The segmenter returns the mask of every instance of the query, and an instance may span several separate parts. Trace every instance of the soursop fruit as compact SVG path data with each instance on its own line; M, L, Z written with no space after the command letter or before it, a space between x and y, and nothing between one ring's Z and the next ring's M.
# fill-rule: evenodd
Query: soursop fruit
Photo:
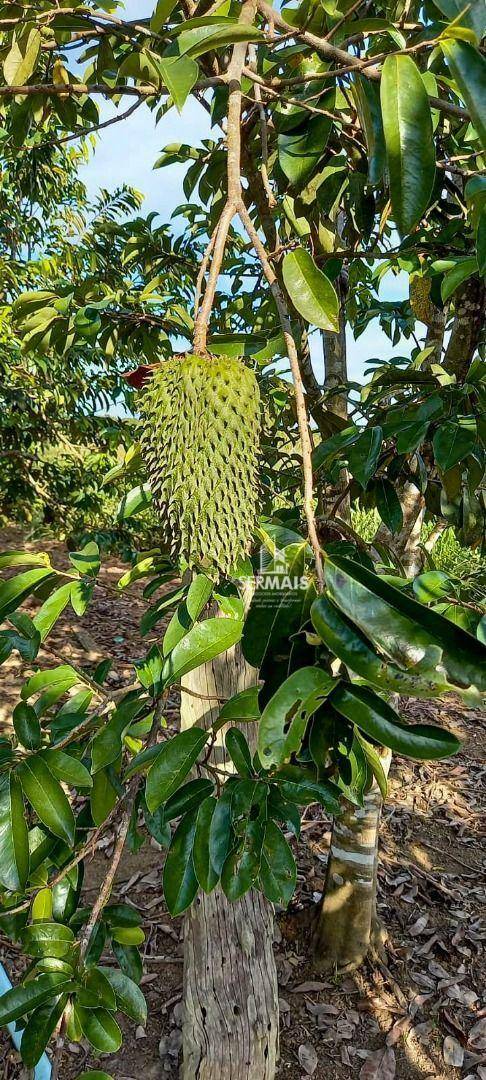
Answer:
M260 393L255 375L240 359L187 354L172 357L159 365L144 395L142 410L142 429L141 446L162 528L164 540L170 547L173 556L182 556L190 567L200 567L211 573L228 573L248 550L256 514L258 492L257 475L260 422Z
M432 326L440 312L431 299L431 289L432 283L430 277L425 277L420 274L416 274L410 278L409 295L410 303L412 311L416 318L427 326Z

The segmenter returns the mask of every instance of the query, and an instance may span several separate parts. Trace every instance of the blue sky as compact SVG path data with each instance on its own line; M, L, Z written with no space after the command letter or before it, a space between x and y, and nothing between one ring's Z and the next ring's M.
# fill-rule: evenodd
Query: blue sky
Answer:
M186 167L174 165L160 170L153 170L153 165L163 147L174 142L200 143L202 139L211 135L208 115L200 105L190 96L181 116L174 108L156 125L154 113L142 105L128 120L101 131L96 149L88 165L83 168L83 177L91 195L95 195L100 187L111 189L123 182L138 189L145 197L142 212L157 211L164 221L168 221L177 205L186 200L181 189ZM394 347L375 322L355 343L352 334L348 334L348 371L350 379L361 382L366 361L371 357L379 357L384 361L395 355L409 355L410 343L403 341ZM389 300L406 296L407 280L405 274L398 278L388 275L381 288L381 296ZM127 0L121 11L126 18L142 18L153 10L154 4L140 3L140 0ZM322 378L322 356L319 335L314 334L311 340L315 369L318 378ZM101 104L102 119L116 115L117 111L108 101Z

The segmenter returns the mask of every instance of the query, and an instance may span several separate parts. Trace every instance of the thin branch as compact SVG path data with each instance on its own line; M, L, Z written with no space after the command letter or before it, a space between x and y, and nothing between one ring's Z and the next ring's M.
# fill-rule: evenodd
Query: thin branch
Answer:
M52 139L41 142L37 144L23 145L20 149L24 152L34 151L55 146L58 147L62 145L81 138L89 136L129 118L140 106L143 102L144 98L139 98L127 109L118 115L98 124L86 129L81 129L73 133L58 139Z
M317 580L320 592L324 586L324 579L322 555L316 525L314 509L314 499L312 461L312 444L305 397L296 344L292 332L290 317L285 300L276 275L263 244L242 199L238 207L238 212L243 225L255 249L275 301L286 345L287 354L289 358L294 386L297 416L301 443L304 484L304 511L306 519L309 540L314 553Z
M278 27L287 34L293 31L293 36L298 40L302 40L326 59L333 62L338 62L343 66L328 73L335 78L339 76L356 70L360 71L368 78L374 81L381 81L381 71L375 64L384 57L374 57L367 60L363 60L333 45L327 40L305 30L293 29L279 13L279 12L264 0L258 0L258 10L263 15L267 22ZM429 100L431 107L462 119L468 119L469 115L465 109L430 95ZM420 47L425 48L430 46L432 42L421 42ZM417 51L418 46L412 48Z
M88 949L92 933L100 915L110 896L114 880L123 852L129 828L135 795L135 792L123 814L117 839L109 867L85 928L80 939L80 959L83 960Z

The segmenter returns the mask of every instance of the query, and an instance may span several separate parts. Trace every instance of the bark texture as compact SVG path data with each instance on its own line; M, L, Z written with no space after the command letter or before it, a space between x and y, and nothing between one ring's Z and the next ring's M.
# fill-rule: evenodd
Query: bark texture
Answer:
M314 957L317 966L323 969L344 972L352 971L359 967L374 944L375 931L378 924L376 914L376 896L379 826L383 798L375 783L364 800L362 809L348 804L342 815L334 819L331 845L323 897L314 936ZM391 757L390 752L383 752L382 763L384 770L388 773Z
M200 893L185 919L183 1055L182 1080L274 1080L278 1052L278 989L273 947L273 909L261 894L252 891L235 904L229 903L219 888L208 896ZM181 727L187 727L196 722L208 726L220 709L213 697L227 698L257 682L257 673L244 660L239 646L183 678L183 686L213 700L205 700L182 692ZM222 731L212 759L216 763L225 760ZM251 736L256 726L245 724L243 728L251 746Z
M462 284L457 290L453 297L455 310L455 316L449 341L444 358L444 366L448 373L455 375L460 382L465 378L475 352L484 333L486 300L486 289L484 281L477 276L473 276Z

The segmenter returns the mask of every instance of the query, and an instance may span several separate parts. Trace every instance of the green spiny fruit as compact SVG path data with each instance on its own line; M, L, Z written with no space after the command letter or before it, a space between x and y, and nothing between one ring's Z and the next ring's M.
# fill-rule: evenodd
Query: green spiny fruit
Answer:
M430 277L426 277L419 274L415 274L410 278L409 295L410 303L412 311L416 318L427 326L433 325L440 312L431 299L431 289L432 283Z
M256 513L257 495L257 467L260 421L260 395L255 374L239 359L211 356L206 358L188 354L173 357L159 365L145 393L142 408L142 454L145 460L156 506L160 514L164 538L174 555L182 555L189 565L227 573L248 550Z

